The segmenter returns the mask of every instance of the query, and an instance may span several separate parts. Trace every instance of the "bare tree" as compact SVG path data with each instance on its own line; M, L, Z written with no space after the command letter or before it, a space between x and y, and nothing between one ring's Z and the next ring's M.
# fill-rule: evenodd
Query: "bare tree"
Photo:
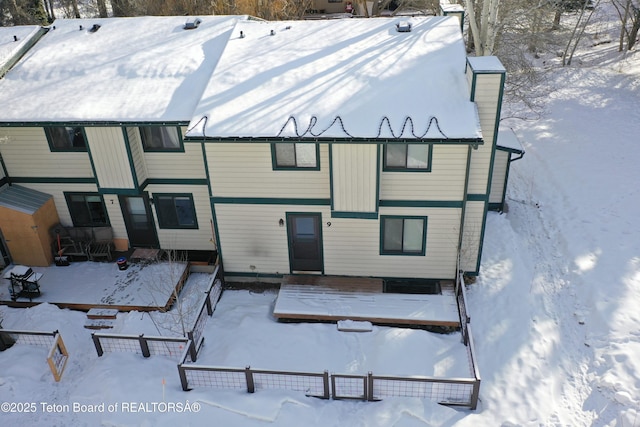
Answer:
M625 42L626 44L626 50L631 50L635 45L637 41L640 28L640 1L636 0L613 0L612 3L616 9L621 20L621 27L619 39L619 51L625 50Z

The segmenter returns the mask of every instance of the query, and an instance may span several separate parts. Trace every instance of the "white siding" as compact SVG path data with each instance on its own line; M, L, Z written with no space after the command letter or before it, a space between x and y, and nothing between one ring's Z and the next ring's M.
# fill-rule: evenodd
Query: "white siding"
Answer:
M332 149L332 184L333 210L340 212L376 212L377 202L378 152L378 146L373 144L333 144Z
M136 173L138 184L142 184L148 177L148 171L145 162L140 134L137 127L127 127L126 131Z
M472 155L470 169L470 176L468 193L473 194L486 194L487 190L489 165L490 165L496 122L499 119L496 116L500 94L502 74L477 74L475 77L476 81L474 99L478 109L479 117L483 136L484 144L479 146L477 150L472 150Z
M464 145L457 146L453 145L434 145L431 160L431 172L381 172L380 199L385 200L424 200L459 201L464 199L464 184L467 164L468 146Z
M184 144L184 152L175 153L173 152L144 152L144 157L146 166L148 173L148 178L160 178L169 179L173 178L182 179L202 179L206 178L202 149L200 143L190 143L186 142ZM181 128L182 135L186 133L186 128Z
M152 209L155 223L157 226L157 232L160 245L163 249L192 250L215 250L215 245L211 223L212 219L210 201L208 194L208 187L201 185L148 185L145 190L148 191L151 197L157 193L183 193L192 194L197 217L198 229L165 229L159 228L159 223L157 215L156 206L152 204Z
M113 232L114 239L124 239L128 240L128 236L118 196L115 194L105 194L103 197L107 212Z
M329 181L328 145L320 143L320 170L307 171L303 170L273 170L270 143L207 143L205 145L211 183L214 196L221 197L256 197L279 198L330 198Z
M85 129L92 158L99 184L101 188L109 188L128 189L135 188L134 182L128 155L121 127L91 127Z
M381 215L415 215L428 217L426 256L410 256L380 255L380 221L367 219L331 218L329 206L271 205L250 204L245 205L217 204L215 209L225 270L231 272L254 273L259 280L259 274L289 274L289 255L287 237L286 212L321 212L325 275L346 275L400 277L449 278L455 275L458 234L461 210L452 208L380 208ZM279 219L285 220L285 226L279 226Z
M93 178L88 152L51 152L47 140L43 127L22 127L20 128L0 128L0 136L3 140L0 146L0 150L9 175L13 177L33 177L52 178L56 177L75 178Z
M464 223L464 228L461 245L461 268L465 271L476 271L482 232L485 202L479 201L480 202L473 201L466 204Z
M507 166L509 161L510 153L502 150L496 150L491 183L489 203L501 203L503 198L504 185L506 176Z

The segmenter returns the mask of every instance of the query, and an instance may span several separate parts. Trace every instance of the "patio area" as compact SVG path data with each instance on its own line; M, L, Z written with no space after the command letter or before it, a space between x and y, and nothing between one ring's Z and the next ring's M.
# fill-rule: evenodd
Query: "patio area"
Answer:
M23 266L9 266L2 272L3 282L0 288L0 304L16 307L29 307L43 303L50 303L59 307L87 311L92 308L115 309L119 311L149 311L166 310L171 306L174 292L181 289L189 273L188 262L144 262L129 264L127 269L121 270L116 262L87 262L73 262L68 266L32 267L31 270L38 275L39 294L30 297L20 296L14 301L11 294L11 285L10 274L12 270L22 272Z

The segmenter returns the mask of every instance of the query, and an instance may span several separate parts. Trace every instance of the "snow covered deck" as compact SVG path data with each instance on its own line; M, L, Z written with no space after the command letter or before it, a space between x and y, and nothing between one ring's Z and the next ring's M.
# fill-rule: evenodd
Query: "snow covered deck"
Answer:
M10 280L3 279L0 288L0 304L16 307L28 307L43 303L55 304L59 307L87 311L94 308L116 309L120 311L152 311L168 309L172 304L174 289L181 289L189 273L188 264L175 262L130 264L127 270L119 270L116 263L84 262L74 262L68 266L32 267L33 272L43 274L39 281L41 293L30 302L28 298L19 298L13 302L9 292ZM3 272L3 276L14 267L10 266Z
M310 320L331 321L348 320L367 321L378 324L433 326L456 327L460 326L457 304L454 295L447 292L438 295L416 294L382 293L382 280L374 279L302 276L286 276L281 285L275 305L273 313L278 320Z

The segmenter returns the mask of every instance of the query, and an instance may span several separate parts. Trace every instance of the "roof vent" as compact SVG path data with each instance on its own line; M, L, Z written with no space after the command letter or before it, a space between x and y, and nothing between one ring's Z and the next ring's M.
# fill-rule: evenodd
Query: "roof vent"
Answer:
M90 33L94 33L98 31L100 29L101 25L97 24L94 24L89 30Z
M410 22L406 21L402 21L398 23L396 23L396 28L398 32L411 32L411 30L412 26Z
M189 30L198 28L198 27L202 21L198 18L191 18L187 20L183 28L186 30Z
M15 35L13 36L14 42L17 42L19 40L17 36Z
M83 30L83 26L81 25L79 25L79 30L82 31Z
M240 31L240 38L244 38L245 36L243 31Z
M275 31L272 29L271 28L270 35L273 36L275 35Z

